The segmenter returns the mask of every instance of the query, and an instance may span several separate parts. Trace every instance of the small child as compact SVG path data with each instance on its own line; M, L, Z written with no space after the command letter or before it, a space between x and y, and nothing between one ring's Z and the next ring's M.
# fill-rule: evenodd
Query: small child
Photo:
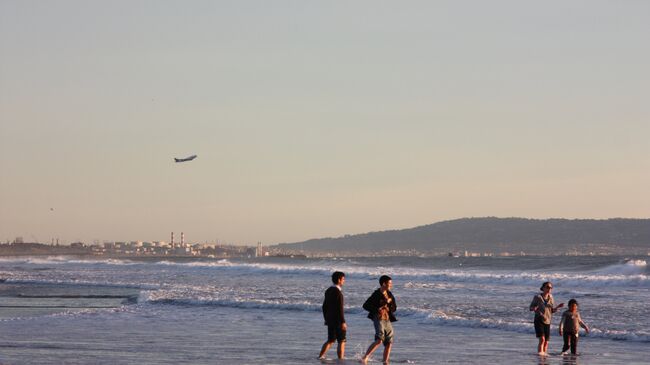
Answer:
M589 328L582 320L578 311L578 303L574 298L568 301L568 309L563 313L559 327L559 334L564 338L564 345L562 351L563 355L567 354L570 347L572 354L576 354L578 338L579 326L584 328L587 334L589 333Z

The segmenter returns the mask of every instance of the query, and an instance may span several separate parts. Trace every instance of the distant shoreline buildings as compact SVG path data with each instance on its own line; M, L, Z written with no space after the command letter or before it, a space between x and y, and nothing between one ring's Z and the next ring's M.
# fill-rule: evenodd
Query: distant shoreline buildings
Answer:
M515 252L474 252L466 250L442 252L420 252L416 250L396 250L372 252L338 252L325 250L314 252L302 252L295 250L288 250L275 246L264 246L259 242L254 246L245 246L221 244L188 244L182 239L180 243L160 241L131 241L127 242L113 241L88 245L82 242L75 242L68 245L25 242L19 237L12 242L0 243L0 256L57 255L104 256L114 258L243 258L278 257L302 258L311 257L317 258L338 257L386 257L395 256L426 257L439 257L444 256L458 258L535 256L536 254L527 253L523 251ZM621 255L614 250L602 249L603 250L587 251L570 250L564 252L550 253L549 256L600 256Z
M57 238L56 245L53 240L52 244L47 244L35 242L24 242L23 237L18 237L12 242L0 243L0 255L61 255L68 254L73 255L114 256L141 257L211 257L218 258L241 257L253 257L268 256L269 252L260 243L255 247L221 244L199 243L185 243L184 233L181 232L181 242L175 242L173 231L170 242L160 241L106 241L102 243L87 244L82 242L74 242L69 245L60 245Z
M171 232L169 241L106 241L100 244L97 240L91 246L79 241L66 245L59 245L59 240L53 238L50 245L39 243L24 243L23 237L17 237L12 243L0 244L0 255L76 254L116 256L169 257L173 256L221 258L240 257L244 258L267 257L359 257L410 256L428 257L433 256L466 257L553 256L590 256L643 255L650 254L650 219L634 219L614 218L601 220L585 219L538 219L485 217L481 218L465 218L398 230L391 230L336 237L317 238L295 243L282 243L266 246L259 242L252 246L212 243L187 243L184 231L178 236ZM37 238L32 236L33 242L37 242Z

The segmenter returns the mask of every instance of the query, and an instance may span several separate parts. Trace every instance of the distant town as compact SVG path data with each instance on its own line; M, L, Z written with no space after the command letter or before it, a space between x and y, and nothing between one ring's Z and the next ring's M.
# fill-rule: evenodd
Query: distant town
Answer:
M0 244L0 255L85 255L119 257L178 257L243 258L277 256L300 256L300 254L286 253L276 249L270 249L259 243L255 246L248 246L205 243L186 243L182 233L179 243L175 241L172 233L170 242L162 241L107 241L100 243L87 244L83 242L74 242L70 244L59 244L58 240L53 239L51 243L25 242L22 237L16 237L13 241Z
M547 256L612 255L650 255L650 219L631 219L615 218L603 220L587 220L507 218L486 217L482 218L464 218L411 228L313 239L299 242L264 245L260 242L252 246L245 246L232 244L187 242L183 232L178 235L171 231L168 241L95 241L91 244L76 242L60 245L58 239L52 239L49 244L39 243L35 236L30 243L19 237L0 245L0 255L87 255L117 257L196 257L219 258L302 257L441 256L464 257L493 257L543 255Z
M166 257L191 258L246 258L279 257L299 258L314 257L363 257L414 256L425 257L438 256L461 257L506 257L535 255L523 251L513 252L478 252L467 250L446 251L442 250L425 252L413 249L397 250L389 250L373 252L337 252L324 249L315 251L303 251L299 249L288 249L280 245L270 246L263 246L260 242L255 246L251 246L205 243L186 243L182 238L180 242L152 241L108 241L101 243L88 244L81 242L74 242L70 244L60 244L54 240L49 244L34 242L26 242L20 237L16 237L12 242L0 243L0 256L57 255L102 256L116 258L162 258ZM616 248L606 247L584 247L583 250L569 250L552 254L561 256L606 255L615 255L619 253Z

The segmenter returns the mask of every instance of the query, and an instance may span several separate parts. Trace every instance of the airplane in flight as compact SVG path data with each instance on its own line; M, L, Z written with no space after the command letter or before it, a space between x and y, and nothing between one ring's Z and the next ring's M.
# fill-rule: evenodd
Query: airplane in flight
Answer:
M174 158L174 161L177 163L181 162L185 162L194 160L197 156L198 155L193 155L186 158Z

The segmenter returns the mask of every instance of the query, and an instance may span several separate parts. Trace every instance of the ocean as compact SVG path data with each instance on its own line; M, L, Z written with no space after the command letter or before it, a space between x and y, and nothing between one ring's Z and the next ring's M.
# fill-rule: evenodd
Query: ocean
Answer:
M70 257L0 257L0 303L0 364L295 364L356 363L373 339L373 327L361 305L378 285L379 275L392 276L397 306L392 363L419 364L650 364L650 271L646 257L587 256L527 257L430 257L202 259L89 259ZM563 308L554 316L548 357L538 357L529 304L543 281L553 281L556 304L577 298L583 320L592 328L590 335L581 334L577 356L560 356L562 341L556 330ZM337 362L335 344L328 354L329 361L316 359L327 334L321 312L324 291L331 285L330 276L335 269L346 273L344 291L348 338L345 362ZM381 362L381 347L370 363Z

